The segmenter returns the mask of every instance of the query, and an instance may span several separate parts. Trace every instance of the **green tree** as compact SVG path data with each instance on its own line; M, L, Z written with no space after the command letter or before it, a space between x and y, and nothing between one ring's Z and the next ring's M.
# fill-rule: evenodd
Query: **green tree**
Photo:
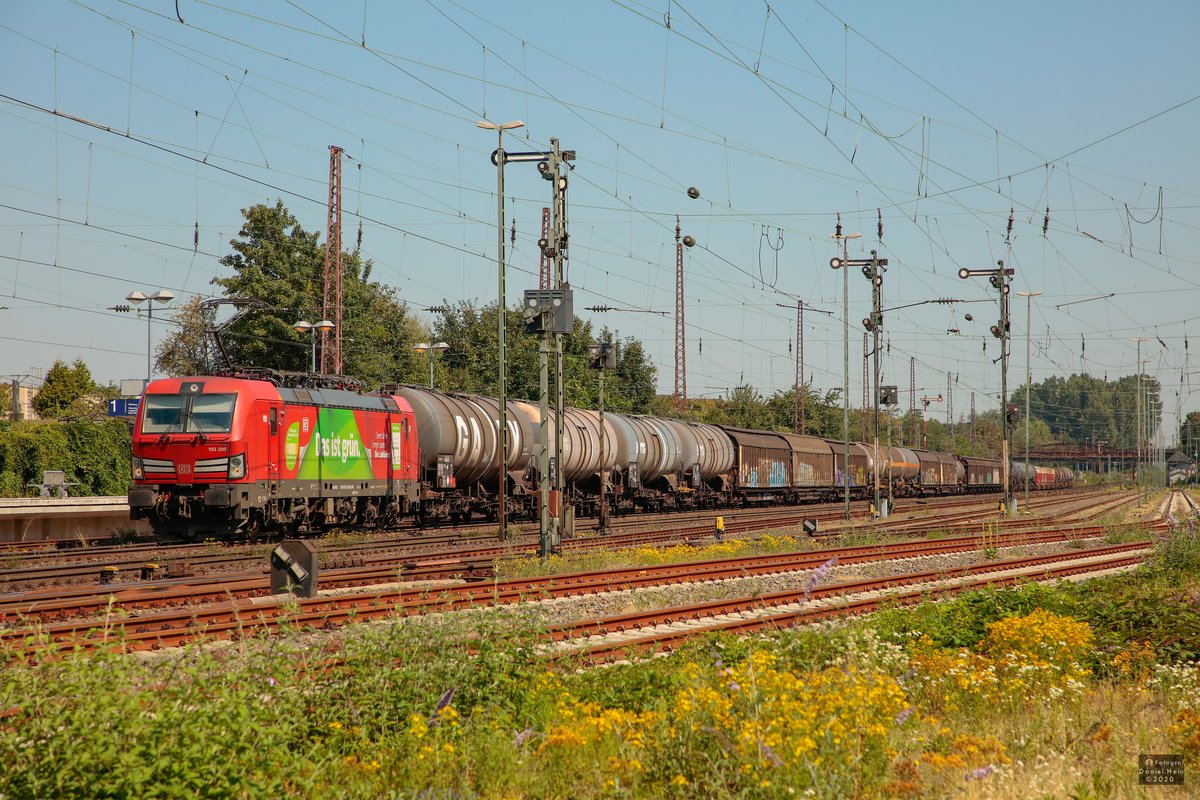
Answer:
M310 367L310 337L295 331L292 324L302 319L314 324L320 319L324 286L324 249L316 232L307 232L279 200L275 205L258 204L243 210L245 222L231 246L234 251L220 260L233 274L213 280L231 298L263 300L267 307L250 311L221 337L234 364L306 373ZM373 387L385 382L418 381L427 362L411 346L426 337L420 324L410 315L393 290L369 279L372 265L353 252L342 253L343 272L342 331L343 372ZM158 348L163 367L170 373L211 371L217 361L201 332L211 321L202 308L188 306L180 330Z
M1180 447L1192 459L1200 449L1200 412L1189 412L1180 427L1179 436Z
M208 332L215 320L215 310L205 305L203 299L197 296L185 302L176 313L175 320L178 330L164 339L157 349L155 362L159 372L174 376L207 375L224 366Z
M96 418L103 417L106 411L104 403L107 393L95 384L89 369L82 359L77 359L70 365L57 359L47 374L43 385L33 399L33 407L41 417L48 419L65 417Z
M498 392L497 306L493 303L480 307L464 300L443 313L433 329L433 340L448 342L450 348L435 363L435 383L439 388L495 396ZM650 363L639 341L615 337L617 368L607 373L605 405L609 410L633 413L649 413L654 402L655 367ZM537 402L540 394L540 335L526 333L521 310L514 309L505 314L507 394L511 398ZM596 333L591 323L576 317L571 335L564 336L564 397L567 405L589 408L598 406L599 376L588 365L588 345L610 332Z
M1102 439L1112 448L1134 448L1137 440L1138 401L1139 381L1137 375L1125 376L1113 381L1073 373L1069 378L1053 377L1031 387L1030 404L1032 418L1046 424L1055 441L1085 445ZM1142 395L1141 412L1143 421L1148 413L1158 421L1161 388L1157 379L1143 374L1140 383ZM1010 401L1023 404L1025 388L1021 386L1010 395Z

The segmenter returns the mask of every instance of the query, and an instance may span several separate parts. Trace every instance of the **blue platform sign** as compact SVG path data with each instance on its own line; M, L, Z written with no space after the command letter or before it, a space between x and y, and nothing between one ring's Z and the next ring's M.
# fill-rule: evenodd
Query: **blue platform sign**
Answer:
M113 417L136 417L140 402L140 397L132 397L130 398L119 398L108 401L108 416Z

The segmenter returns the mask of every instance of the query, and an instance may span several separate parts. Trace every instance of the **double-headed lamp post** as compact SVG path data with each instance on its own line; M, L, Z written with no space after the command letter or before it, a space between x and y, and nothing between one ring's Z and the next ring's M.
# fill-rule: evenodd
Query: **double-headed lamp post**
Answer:
M132 291L126 296L126 300L136 306L140 306L142 302L147 302L147 385L152 377L152 333L151 328L154 301L163 304L168 303L176 297L170 290L161 289L150 295L146 295L143 291Z
M1029 493L1030 435L1031 351L1031 306L1032 298L1043 295L1041 291L1017 291L1017 296L1027 298L1026 355L1026 381L1025 404L1025 447L1024 492L1025 513L1029 514Z
M418 351L427 351L429 362L429 388L434 388L434 356L435 352L442 352L450 349L449 343L444 342L430 343L424 342L414 345L414 349Z
M519 120L502 123L481 120L476 123L477 128L496 131L498 136L498 146L494 156L494 161L497 167L498 257L498 405L499 409L498 432L498 488L497 493L498 505L497 514L499 540L507 539L506 489L508 450L506 368L505 361L505 321L506 299L505 272L504 165L506 161L503 146L503 131L523 127L524 123Z
M843 234L839 215L836 231L832 238L843 243L843 257L830 259L830 266L834 269L842 268L844 281L843 313L844 343L843 427L844 443L843 481L844 487L844 518L850 521L850 449L849 426L849 355L848 268L851 265L848 258L848 239L861 238L861 233Z
M293 324L293 330L301 334L307 333L311 333L311 353L310 372L315 374L317 370L316 361L316 350L317 332L324 334L334 329L335 325L331 320L323 319L314 325L304 320L299 320Z

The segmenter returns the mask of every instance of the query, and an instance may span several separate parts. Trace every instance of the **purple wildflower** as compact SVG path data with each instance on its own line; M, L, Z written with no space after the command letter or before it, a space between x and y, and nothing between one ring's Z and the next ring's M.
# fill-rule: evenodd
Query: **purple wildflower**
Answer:
M967 780L981 780L989 776L995 772L995 767L989 764L989 765L975 769L970 772L966 775Z
M895 716L894 720L896 724L902 724L909 720L914 713L912 707L907 707Z
M764 755L771 764L776 767L786 766L783 760L769 745L759 741L760 752Z
M837 556L833 556L817 568L811 575L806 583L804 593L805 600L808 600L812 591L824 579L829 572L838 562Z
M1172 513L1168 512L1167 517L1168 524L1171 529L1176 529L1179 523Z
M514 746L520 748L533 734L532 728L527 728L519 732L514 735Z
M430 717L428 723L431 728L438 724L439 712L451 704L457 687L452 687L442 695Z
M735 692L740 691L740 685L735 682L731 682L728 686L729 690Z
M268 681L268 685L272 686L276 686L276 681L274 677L269 677L267 683Z

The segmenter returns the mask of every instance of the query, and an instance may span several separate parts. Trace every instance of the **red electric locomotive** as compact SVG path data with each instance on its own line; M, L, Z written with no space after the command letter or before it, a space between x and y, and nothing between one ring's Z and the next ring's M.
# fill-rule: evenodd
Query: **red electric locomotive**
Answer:
M159 380L149 384L140 405L132 441L134 487L128 492L132 518L147 518L156 532L188 537L322 529L334 525L364 526L393 524L416 507L419 496L419 454L413 409L404 398L390 395L367 395L334 389L280 387L266 380L210 376Z

